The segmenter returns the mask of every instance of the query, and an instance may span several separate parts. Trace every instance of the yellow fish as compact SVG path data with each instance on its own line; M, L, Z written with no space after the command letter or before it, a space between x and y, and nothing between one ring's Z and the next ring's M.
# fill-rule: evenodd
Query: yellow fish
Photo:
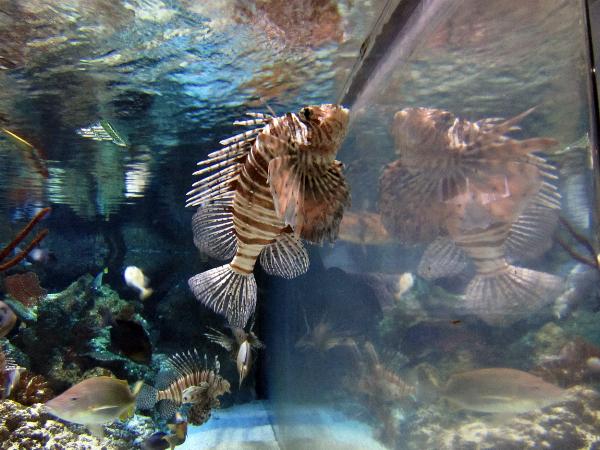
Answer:
M149 287L149 280L142 271L141 269L135 266L128 266L124 272L124 279L127 285L139 291L139 296L140 300L144 300L153 294L153 289Z
M110 423L118 419L124 420L133 414L135 408L136 398L142 386L142 381L136 383L132 391L126 381L106 376L100 376L87 379L73 386L63 393L44 404L50 413L63 420L87 426L93 434L101 436L103 434L102 425Z

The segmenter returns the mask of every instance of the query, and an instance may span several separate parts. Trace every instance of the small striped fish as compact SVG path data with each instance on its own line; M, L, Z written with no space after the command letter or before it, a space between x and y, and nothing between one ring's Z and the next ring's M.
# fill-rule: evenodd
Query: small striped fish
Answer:
M161 410L165 417L171 417L183 403L207 403L212 404L216 402L221 395L230 392L230 383L219 375L220 365L218 360L215 356L214 370L208 367L206 354L202 360L196 349L185 353L177 354L169 358L169 379L165 388L160 390L154 387L145 385L139 395L137 402L139 409L152 409L157 403L162 401Z
M226 259L233 258L230 263L189 278L189 285L196 298L219 314L225 315L232 326L243 328L254 311L256 302L256 284L253 274L253 269L258 258L267 273L292 279L308 270L308 256L300 239L316 243L335 240L344 208L349 202L349 192L342 171L342 164L334 158L345 135L348 121L348 110L338 105L327 105L303 107L298 114L290 113L277 117L264 114L249 113L253 120L235 122L236 125L259 127L221 141L225 147L208 155L208 159L197 164L204 167L193 175L205 176L194 184L186 205L199 207L192 222L195 244L202 251L215 258Z

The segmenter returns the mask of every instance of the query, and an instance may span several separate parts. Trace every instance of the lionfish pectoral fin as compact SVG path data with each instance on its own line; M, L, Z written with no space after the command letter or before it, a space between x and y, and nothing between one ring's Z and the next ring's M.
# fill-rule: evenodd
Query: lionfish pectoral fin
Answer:
M256 305L257 289L255 279L252 273L246 275L235 271L227 264L193 276L188 280L188 284L194 295L199 301L217 313L225 316L232 326L244 327L254 310Z
M544 253L551 248L553 241L552 237L554 230L557 225L559 216L559 210L535 204L529 204L522 212L517 219L512 225L507 239L505 243L505 248L507 256L511 259L525 260L539 257Z
M459 247L449 238L438 238L427 247L420 261L417 272L423 278L430 280L458 275L465 270L468 264L468 258L465 252Z
M326 239L333 242L337 237L344 208L350 204L350 196L348 187L342 172L342 164L338 161L334 161L329 165L303 163L296 156L284 156L273 159L269 165L269 180L277 214L284 223L291 226L295 235L311 242L321 243Z
M274 242L265 247L260 254L260 263L264 270L269 274L291 279L296 277L308 271L309 261L308 255L304 246L300 240L294 236L288 233L281 233Z
M199 250L214 258L224 260L231 259L235 254L237 247L237 242L233 222L233 216L230 205L218 203L199 207L192 219L192 226L194 243Z
M547 273L511 265L507 265L506 269L495 275L476 275L467 287L463 304L465 313L475 314L488 324L503 326L509 325L534 313L543 307L552 303L556 295L560 292L563 281L560 277Z

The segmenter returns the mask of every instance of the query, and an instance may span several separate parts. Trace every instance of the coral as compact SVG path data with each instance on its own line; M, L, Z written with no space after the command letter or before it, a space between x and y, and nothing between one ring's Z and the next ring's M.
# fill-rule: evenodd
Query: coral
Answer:
M580 337L576 338L564 345L558 354L550 355L541 362L532 372L552 383L558 384L563 387L569 387L585 383L596 382L600 382L600 374L591 361L600 359L600 348L587 341Z
M500 424L487 420L485 415L470 417L469 421L451 424L447 423L448 419L456 416L448 416L447 411L432 411L434 407L424 408L418 412L419 418L412 423L409 430L404 430L404 435L410 444L407 448L412 449L434 448L442 450L479 448L484 449L526 449L543 448L570 449L593 448L592 443L597 442L600 431L600 418L597 413L600 403L600 395L595 391L580 387L569 389L570 398L564 403L525 414L519 415ZM441 415L446 415L446 420L440 420Z
M27 236L31 232L32 228L50 212L51 208L44 208L35 215L30 221L17 235L13 240L0 251L0 272L7 270L17 264L27 256L48 234L48 230L44 229L38 233L28 245L14 257L3 263L1 261L9 255Z
M55 395L43 376L33 374L28 371L24 371L20 376L13 388L9 398L25 406L30 406L36 403L43 403L51 399Z
M61 292L47 295L37 306L37 318L12 339L12 343L30 357L30 367L32 371L45 375L52 389L58 392L62 391L82 379L84 372L95 367L103 367L108 369L119 378L124 378L134 381L145 379L151 368L111 352L110 328L106 322L106 317L132 317L147 330L147 323L137 314L135 305L120 298L118 294L106 285L97 290L93 289L93 276L84 275Z
M41 287L39 279L36 273L32 272L26 272L26 273L7 276L4 281L4 286L7 294L27 307L31 307L35 305L46 295L47 291Z
M0 450L36 450L44 448L50 450L93 450L97 449L116 450L130 450L136 448L140 432L149 433L148 420L137 418L135 427L118 422L105 427L106 437L99 439L88 434L84 427L72 424L62 423L44 411L43 405L39 404L29 407L25 407L13 401L7 400L0 403Z

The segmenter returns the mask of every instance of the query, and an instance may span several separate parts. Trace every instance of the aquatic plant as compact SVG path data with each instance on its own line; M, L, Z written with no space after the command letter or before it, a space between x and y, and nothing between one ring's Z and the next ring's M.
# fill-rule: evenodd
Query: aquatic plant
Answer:
M26 272L26 273L10 275L5 278L4 285L7 294L27 307L31 307L37 304L48 292L40 286L39 278L35 272Z
M49 231L45 228L37 234L29 244L14 257L3 263L2 262L29 234L35 225L45 217L51 210L51 208L44 208L35 215L29 222L15 237L15 238L0 251L0 272L5 271L14 266L24 259L47 235Z
M54 396L54 392L50 387L47 381L43 376L34 374L28 371L24 371L20 376L13 388L9 398L25 406L30 406L36 403L44 403Z

